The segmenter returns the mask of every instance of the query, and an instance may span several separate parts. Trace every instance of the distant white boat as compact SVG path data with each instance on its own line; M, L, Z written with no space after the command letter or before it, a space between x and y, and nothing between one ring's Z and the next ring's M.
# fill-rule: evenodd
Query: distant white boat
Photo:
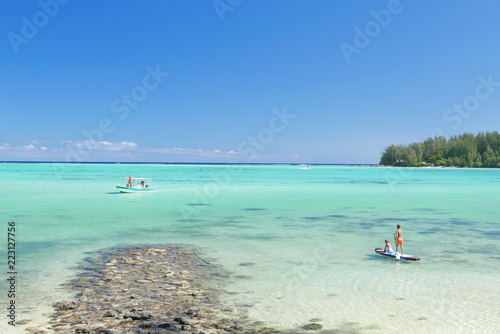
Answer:
M311 167L310 166L306 166L304 167L300 167L297 169L311 169Z
M151 184L151 180L147 178L137 178L129 177L127 178L120 178L119 183L116 187L121 193L125 193L146 192L151 191L154 189Z

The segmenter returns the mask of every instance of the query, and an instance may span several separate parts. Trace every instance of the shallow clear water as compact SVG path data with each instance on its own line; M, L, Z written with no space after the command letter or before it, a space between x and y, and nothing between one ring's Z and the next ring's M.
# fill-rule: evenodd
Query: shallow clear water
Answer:
M410 333L500 333L500 255L500 230L498 202L500 198L500 169L414 169L332 166L314 166L308 170L295 166L155 165L29 164L1 164L0 168L3 233L7 235L7 221L15 221L17 229L17 320L31 319L30 327L43 322L53 302L72 297L60 286L71 278L79 261L93 251L118 245L147 244L183 244L199 248L205 256L232 274L225 287L224 301L233 309L233 316L246 316L286 331L295 331L315 318L325 329L339 333L385 333L389 331ZM402 262L376 255L373 248L383 247L385 238L391 239L397 224L401 224L404 232L405 252L423 258L419 263ZM115 185L119 178L130 176L154 178L155 191L141 194L121 194L116 192ZM7 267L3 264L1 281L2 309L7 307L6 289ZM12 331L3 314L0 332Z

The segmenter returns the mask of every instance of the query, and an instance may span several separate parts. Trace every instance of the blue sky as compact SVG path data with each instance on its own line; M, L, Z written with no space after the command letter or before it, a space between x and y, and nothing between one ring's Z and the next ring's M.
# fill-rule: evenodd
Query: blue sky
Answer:
M435 134L449 136L465 132L497 131L500 123L500 26L498 1L338 1L246 0L118 1L43 0L39 1L3 1L0 5L0 107L1 113L0 160L232 162L369 163L378 163L382 149L391 144L421 141Z

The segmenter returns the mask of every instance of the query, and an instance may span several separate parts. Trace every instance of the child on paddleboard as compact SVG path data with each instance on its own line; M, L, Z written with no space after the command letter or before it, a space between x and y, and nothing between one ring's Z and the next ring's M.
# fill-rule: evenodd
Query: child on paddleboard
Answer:
M390 253L394 253L394 252L390 243L388 239L386 239L385 242L384 252Z

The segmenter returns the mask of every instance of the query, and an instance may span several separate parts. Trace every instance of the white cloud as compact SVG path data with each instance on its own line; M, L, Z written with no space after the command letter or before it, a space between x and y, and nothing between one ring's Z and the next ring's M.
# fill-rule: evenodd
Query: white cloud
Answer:
M29 145L21 146L20 149L25 150L31 151L36 149L36 147L34 145L30 144Z
M207 150L193 148L171 147L141 147L137 143L130 141L119 141L115 142L107 141L77 140L44 141L32 140L10 140L10 142L0 143L0 150L3 156L2 159L23 160L70 161L74 162L81 161L164 161L223 162L239 160L242 162L248 162L247 155L233 150L225 151L219 149Z
M134 149L138 147L137 143L124 141L119 142L115 142L103 141L98 142L90 140L81 140L77 141L69 140L65 140L60 142L70 147L81 149L96 150L103 150L116 151L128 149Z

